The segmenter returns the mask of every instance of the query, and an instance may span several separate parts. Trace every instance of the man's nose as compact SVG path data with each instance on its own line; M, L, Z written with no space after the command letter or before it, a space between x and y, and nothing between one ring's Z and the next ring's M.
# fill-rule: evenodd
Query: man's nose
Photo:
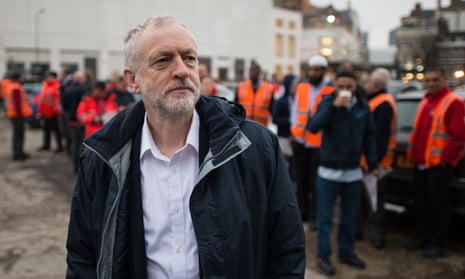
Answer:
M184 79L188 76L189 70L182 57L180 56L179 56L175 58L174 63L174 69L173 74L178 78Z

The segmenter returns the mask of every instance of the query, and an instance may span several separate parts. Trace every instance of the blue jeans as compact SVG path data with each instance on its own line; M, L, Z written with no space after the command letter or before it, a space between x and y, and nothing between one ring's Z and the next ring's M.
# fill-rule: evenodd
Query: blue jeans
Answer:
M338 233L338 247L339 255L344 256L354 255L355 233L355 226L359 204L361 181L349 182L351 183L335 182L317 176L317 217L318 239L317 256L324 257L328 257L331 255L330 238L332 227L333 212L337 198L340 196L340 213Z

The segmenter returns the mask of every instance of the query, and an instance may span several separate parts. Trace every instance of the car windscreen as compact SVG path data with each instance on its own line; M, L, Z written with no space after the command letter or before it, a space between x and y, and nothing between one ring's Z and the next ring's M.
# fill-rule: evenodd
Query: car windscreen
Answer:
M413 122L417 111L417 107L419 103L419 100L398 100L396 104L397 110L397 130L402 131L404 131L408 132L412 130Z

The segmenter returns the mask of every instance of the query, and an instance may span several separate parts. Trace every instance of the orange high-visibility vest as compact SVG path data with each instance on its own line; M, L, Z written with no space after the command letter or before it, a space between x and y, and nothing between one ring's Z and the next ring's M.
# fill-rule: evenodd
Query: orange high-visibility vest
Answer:
M273 96L274 90L273 85L266 82L262 81L260 86L255 94L250 80L243 82L239 83L238 90L238 103L242 104L246 111L247 118L255 121L265 126L268 126L270 120L271 114L269 110L270 106Z
M450 135L448 133L445 121L445 115L448 109L453 102L462 100L457 95L452 92L448 92L445 96L443 96L436 107L433 111L433 118L432 123L427 141L425 152L425 168L430 168L441 164L441 157L443 150L448 144ZM413 129L409 137L409 144L407 152L408 158L412 158L412 146L414 141L416 129L418 128L420 116L427 101L425 98L419 104L416 117L414 121ZM457 158L451 163L456 166L464 154L458 154Z
M294 138L301 139L308 145L316 147L320 147L321 143L321 133L313 133L305 129L308 121L309 112L313 115L317 110L318 106L321 101L323 96L331 93L334 91L334 87L330 86L324 86L318 93L315 98L311 108L309 108L310 98L310 84L305 82L298 84L296 88L295 103L296 101L297 107L294 122L291 127L291 133Z
M5 98L6 92L8 85L12 82L8 79L4 79L0 81L0 91L1 93L0 98Z
M375 111L378 106L385 102L389 103L391 107L393 112L390 124L390 137L388 143L387 151L384 157L379 161L378 165L382 167L387 168L391 166L393 161L394 154L394 150L396 145L396 126L397 112L394 98L389 93L384 93L379 95L369 100L369 106L371 112ZM366 157L362 156L360 164L363 167L367 166Z
M21 111L21 116L28 117L32 115L32 110L27 99L27 95L22 86L19 82L10 82L1 90L5 90L4 94L6 110L6 114L8 118L16 118L20 116L17 113L13 97L13 91L20 90L20 97L21 105L20 103Z

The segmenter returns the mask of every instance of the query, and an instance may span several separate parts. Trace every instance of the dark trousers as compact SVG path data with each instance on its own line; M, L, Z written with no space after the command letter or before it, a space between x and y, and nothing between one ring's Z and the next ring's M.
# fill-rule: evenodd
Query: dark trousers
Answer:
M14 118L10 118L12 126L13 131L12 138L12 146L13 158L18 158L22 156L23 156L24 152L23 153L24 137L25 128L24 126L25 122L25 118L23 117L18 117Z
M378 181L377 188L377 207L376 212L372 210L370 199L368 192L366 191L366 187L362 184L360 204L357 221L356 234L362 234L365 223L367 223L368 227L369 236L371 240L376 241L384 241L385 237L386 226L385 221L386 211L384 207L387 179L384 178Z
M69 122L68 125L70 137L70 142L69 140L70 148L70 153L73 164L74 171L77 173L79 166L79 161L80 153L82 152L83 148L82 142L83 142L84 137L84 133L85 127L79 123L77 122Z
M69 124L70 118L67 112L64 112L61 118L62 130L65 141L65 145L66 151L69 155L72 155L72 139L71 132Z
M333 214L337 199L340 198L340 210L338 234L338 254L341 256L349 256L354 255L355 237L355 224L357 216L357 211L360 195L360 181L356 181L348 183L331 181L318 176L317 181L317 197L318 201L317 208L317 221L318 233L317 256L325 257L329 257L331 254L330 237L332 228Z
M446 244L450 221L450 208L449 185L449 179L451 172L451 167L447 166L439 166L428 169L420 170L415 168L414 175L414 191L415 211L416 231L418 236L429 245L432 245L444 248Z
M308 148L301 144L294 141L292 143L294 168L295 174L295 181L297 185L297 198L302 218L304 219L308 218L312 221L315 221L316 213L316 184L317 170L319 163L319 149L315 148Z
M54 133L56 141L57 147L57 149L61 150L62 148L62 136L59 121L59 117L60 116L56 115L55 116L42 119L44 120L43 133L43 142L42 147L47 149L50 148L51 140L51 136L52 132Z

